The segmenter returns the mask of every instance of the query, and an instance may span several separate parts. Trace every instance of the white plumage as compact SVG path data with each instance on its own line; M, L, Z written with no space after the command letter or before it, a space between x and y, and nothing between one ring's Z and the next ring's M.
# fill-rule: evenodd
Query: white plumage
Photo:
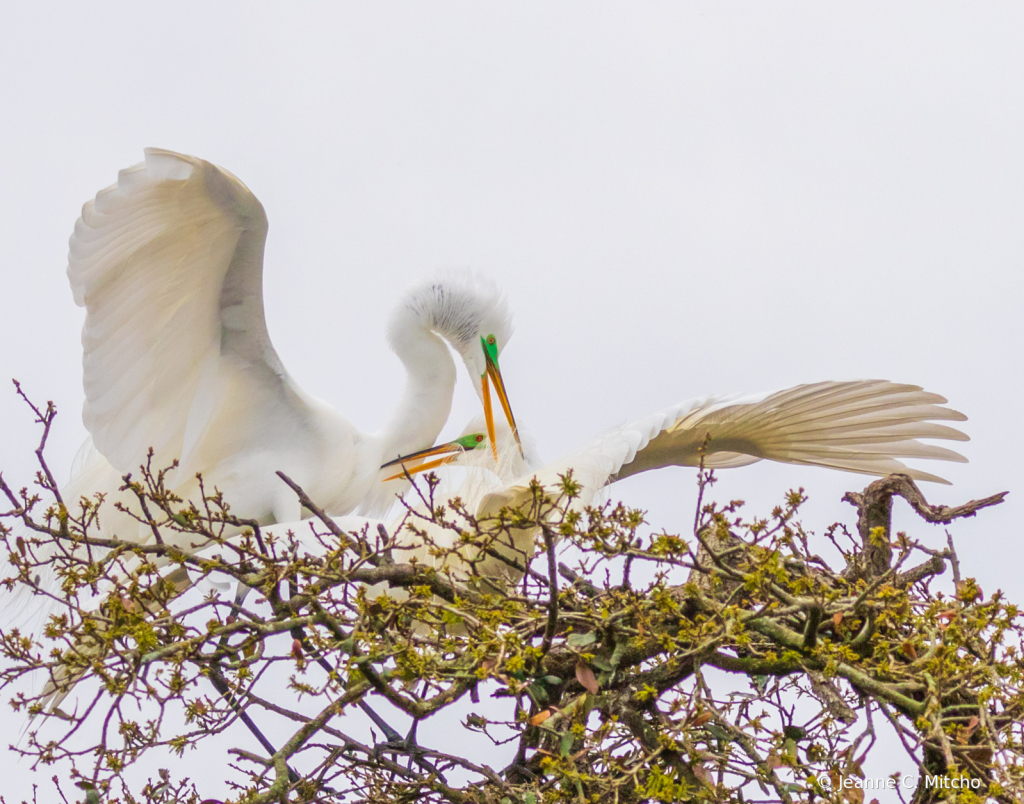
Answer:
M154 468L181 461L171 487L183 497L194 498L199 490L193 475L202 472L207 489L220 488L237 515L269 522L299 519L300 509L294 494L274 475L280 469L298 482L323 509L340 514L362 505L369 511L386 509L403 483L379 484L378 467L388 459L431 445L448 417L456 370L443 338L464 358L478 393L485 362L479 339L494 334L499 350L511 334L509 312L496 288L475 277L455 275L410 290L392 315L388 338L410 374L406 389L387 428L379 434L362 434L330 406L302 392L283 366L267 334L262 297L262 262L268 222L261 204L237 178L205 161L150 148L144 163L120 172L118 182L85 205L70 242L68 275L76 302L88 311L82 337L86 400L83 414L95 451L86 446L70 496L117 489L125 472L137 471L152 447ZM132 527L124 517L115 524L123 531ZM116 523L112 512L103 520L106 527Z
M488 512L521 498L533 476L548 487L570 468L585 490L578 504L587 505L609 483L645 471L670 466L700 466L702 445L705 449L704 464L706 468L733 468L764 460L816 466L878 476L900 471L920 480L948 483L942 478L904 464L899 458L911 457L966 462L962 455L946 448L920 442L920 438L967 441L968 435L935 421L965 421L965 415L943 406L947 399L917 387L876 380L803 384L786 390L742 396L713 396L690 400L600 436L582 450L562 458L533 473L529 472L482 497L479 512Z
M670 465L697 466L713 468L737 467L765 459L878 475L901 471L919 479L946 482L937 476L906 466L901 457L964 461L960 454L918 439L968 440L963 433L938 421L963 421L965 416L942 406L946 399L916 387L880 381L826 382L758 395L696 398L602 435L585 448L535 470L523 455L497 366L497 353L510 336L509 313L496 290L466 277L428 283L410 291L392 316L388 337L410 374L397 411L383 434L362 435L328 405L305 394L289 376L273 348L262 312L262 259L267 223L261 204L236 178L206 162L164 151L149 150L145 163L121 172L118 183L87 203L71 240L68 273L77 302L88 309L83 338L86 403L83 416L93 438L81 454L65 497L117 489L122 473L135 469L153 447L155 467L182 461L170 486L185 499L196 497L195 471L223 492L237 515L274 524L274 532L309 533L296 498L274 473L284 470L329 514L384 509L403 481L383 482L382 462L432 445L449 413L455 368L442 337L462 356L489 413L488 377L495 381L507 418L497 465L487 450L467 451L457 462L468 471L458 495L481 520L529 500L534 479L556 497L561 477L571 470L583 493L570 504L578 510L590 505L608 484L633 474ZM474 562L477 571L495 578L509 574L507 566L492 557L481 563L471 543L441 560L398 519L385 525L397 535L404 556L462 573ZM126 515L111 517L109 508L103 532L146 542L151 533ZM506 550L521 561L533 557L535 529L513 530ZM455 548L451 531L426 525L431 540ZM345 515L335 521L355 531L378 521ZM202 550L204 545L180 544L185 549Z

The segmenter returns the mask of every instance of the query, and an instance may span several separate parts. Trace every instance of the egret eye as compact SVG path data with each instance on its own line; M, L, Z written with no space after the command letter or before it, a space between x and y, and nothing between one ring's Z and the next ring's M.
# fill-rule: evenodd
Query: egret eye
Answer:
M487 343L490 345L495 345L496 343L496 339L494 335L492 334L487 337Z
M478 434L475 439L478 443L483 441L484 440L484 436L482 434Z

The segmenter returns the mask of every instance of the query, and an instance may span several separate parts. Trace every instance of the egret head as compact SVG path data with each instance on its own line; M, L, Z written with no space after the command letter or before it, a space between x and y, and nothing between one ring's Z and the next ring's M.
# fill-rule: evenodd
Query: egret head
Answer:
M393 342L402 328L413 322L443 337L461 357L468 370L475 389L483 405L491 446L494 451L495 437L491 398L493 388L512 433L516 433L515 423L498 362L499 355L512 334L511 314L505 298L493 283L479 275L467 273L453 273L410 289L392 320L390 331Z

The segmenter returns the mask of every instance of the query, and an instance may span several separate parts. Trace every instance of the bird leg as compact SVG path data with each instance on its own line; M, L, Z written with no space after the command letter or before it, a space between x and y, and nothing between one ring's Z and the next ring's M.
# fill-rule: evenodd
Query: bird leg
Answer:
M416 741L416 731L419 720L414 720L408 735L404 738L392 727L364 700L358 700L357 705L383 733L385 740L375 746L374 751L378 756L381 751L389 751L410 756L410 760L443 780L443 777L435 766L422 757L422 750ZM306 653L310 655L329 675L337 675L327 660L315 650L306 637L302 627L298 626L292 629L293 638L298 640Z
M377 723L381 726L388 729L394 737L390 737L385 741L374 746L375 755L385 751L390 751L401 754L408 754L411 760L419 761L418 754L420 750L416 742L416 732L418 721L414 720L411 729L407 736L403 738L391 729L386 724L371 708L361 701L361 708Z

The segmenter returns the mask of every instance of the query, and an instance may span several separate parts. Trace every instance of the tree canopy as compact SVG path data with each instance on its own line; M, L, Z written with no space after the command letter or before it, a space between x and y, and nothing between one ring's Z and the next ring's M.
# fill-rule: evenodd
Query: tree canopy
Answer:
M52 406L35 411L43 429L36 486L20 489L1 479L0 535L10 554L7 587L50 611L41 634L3 624L1 682L16 709L36 717L18 747L36 766L53 765L61 797L90 802L430 802L484 803L704 801L710 802L1019 801L1023 791L1021 613L999 593L984 594L984 579L962 578L953 535L941 550L890 527L893 498L902 497L926 522L947 524L1001 501L1003 493L952 508L929 505L910 477L893 474L843 498L856 509L856 527L839 524L813 535L799 521L803 490L792 491L766 516L747 517L738 502L713 502L714 474L702 470L692 529L680 534L650 529L641 511L611 502L578 512L569 505L580 489L569 472L555 488L535 485L527 504L478 521L460 498L446 499L429 476L396 523L346 532L296 488L311 518L286 535L232 515L229 501L210 488L199 505L179 499L165 489L166 468L146 466L124 479L139 504L131 509L152 538L144 546L98 533L106 505L102 497L62 500L42 450L55 412ZM451 738L441 745L400 738L378 723L371 740L354 733L347 716L361 704L402 713L402 724L449 717ZM887 744L901 744L909 771L875 796L863 769L870 755ZM187 768L219 761L232 790L213 799ZM506 764L492 767L480 759L480 745L493 743L505 751ZM206 747L234 739L263 749L230 748L219 759ZM184 758L175 771L154 770L167 750ZM533 532L534 549L518 553L509 536ZM411 533L427 545L415 561L402 549ZM76 683L77 706L47 705ZM229 590L239 583L255 593L238 604Z

